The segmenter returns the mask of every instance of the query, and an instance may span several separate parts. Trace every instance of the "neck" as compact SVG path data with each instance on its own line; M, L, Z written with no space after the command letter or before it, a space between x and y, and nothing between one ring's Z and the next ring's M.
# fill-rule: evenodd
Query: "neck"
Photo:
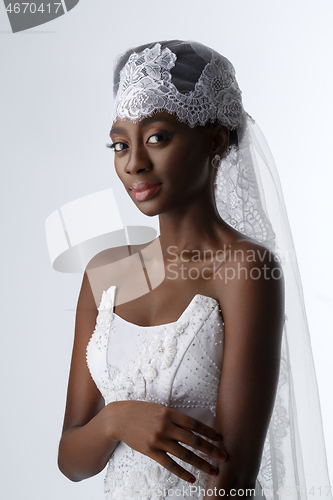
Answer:
M202 250L208 248L213 248L221 243L221 231L226 225L219 215L212 195L208 192L206 197L203 192L199 199L185 204L165 213L160 214L159 218L160 226L160 242L163 254L170 246L175 247L174 252L177 253L185 249L190 250Z

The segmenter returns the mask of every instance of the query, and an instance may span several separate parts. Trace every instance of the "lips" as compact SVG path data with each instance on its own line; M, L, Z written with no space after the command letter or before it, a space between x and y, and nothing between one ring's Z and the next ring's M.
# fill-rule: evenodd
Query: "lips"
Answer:
M136 200L140 201L144 201L149 199L153 197L160 189L162 185L162 183L135 183L137 184L133 184L130 188L131 189Z

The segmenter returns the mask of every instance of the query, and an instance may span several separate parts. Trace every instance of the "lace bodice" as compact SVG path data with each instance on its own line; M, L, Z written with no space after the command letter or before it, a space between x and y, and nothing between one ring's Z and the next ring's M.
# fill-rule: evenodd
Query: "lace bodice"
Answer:
M163 404L196 418L210 426L214 425L216 406L223 356L224 326L219 304L215 299L198 294L193 299L177 321L159 326L142 327L126 321L113 312L115 286L103 293L95 330L87 348L87 361L90 372L106 403L122 400L138 400ZM105 482L105 494L107 500L139 499L162 500L176 496L180 498L204 498L202 492L208 481L208 475L175 458L181 465L195 475L197 480L189 495L190 485L169 472L152 459L133 450L124 443L119 442L109 461Z

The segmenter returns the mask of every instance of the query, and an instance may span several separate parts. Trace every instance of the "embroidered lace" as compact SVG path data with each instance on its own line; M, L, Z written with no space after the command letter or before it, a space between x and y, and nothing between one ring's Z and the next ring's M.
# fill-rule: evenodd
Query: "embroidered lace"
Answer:
M146 48L141 52L132 54L120 74L120 82L113 108L112 123L118 118L135 122L152 115L156 111L165 111L175 115L181 122L185 122L191 127L210 123L219 122L231 129L235 129L243 124L244 118L244 111L241 98L241 92L236 81L234 68L226 58L213 56L212 60L205 66L194 90L185 94L178 91L172 80L170 70L175 66L176 56L168 47L161 49L161 44L157 43L151 48Z

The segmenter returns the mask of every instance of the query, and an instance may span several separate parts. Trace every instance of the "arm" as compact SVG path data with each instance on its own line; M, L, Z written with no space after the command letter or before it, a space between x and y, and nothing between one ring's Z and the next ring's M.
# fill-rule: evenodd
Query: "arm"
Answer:
M195 477L177 464L166 452L169 452L209 474L212 469L212 465L181 446L179 442L190 445L212 457L221 460L226 458L220 456L220 448L195 435L192 431L196 432L213 440L219 439L216 431L196 420L173 409L157 404L139 401L119 401L104 406L104 401L90 375L86 362L86 348L95 326L97 315L97 309L87 276L85 273L77 307L75 334L63 431L59 447L58 465L61 471L71 480L79 481L99 473L106 465L110 456L120 440L132 448L152 458L179 477L190 482L194 482Z
M76 315L75 334L69 380L67 398L62 437L60 441L58 460L59 469L71 480L78 481L96 474L104 468L112 452L117 444L116 440L110 439L107 434L108 422L108 410L104 405L104 400L92 379L86 363L86 347L94 330L98 311L96 307L94 297L91 290L87 274L85 273L78 302Z
M242 246L244 256L249 248L255 246L256 262L248 262L243 258L232 259L224 265L224 277L229 276L229 280L219 284L218 294L225 323L225 336L224 353L215 428L224 437L223 444L228 455L227 462L218 465L219 471L216 477L210 479L206 488L222 488L229 494L230 488L243 489L254 488L259 469L264 442L274 403L279 371L281 339L284 317L284 284L280 265L275 261L272 254L258 245L247 243ZM237 500L242 497L237 495L233 499ZM223 498L217 494L214 498ZM280 279L272 278L280 275ZM247 496L247 500L253 497Z

